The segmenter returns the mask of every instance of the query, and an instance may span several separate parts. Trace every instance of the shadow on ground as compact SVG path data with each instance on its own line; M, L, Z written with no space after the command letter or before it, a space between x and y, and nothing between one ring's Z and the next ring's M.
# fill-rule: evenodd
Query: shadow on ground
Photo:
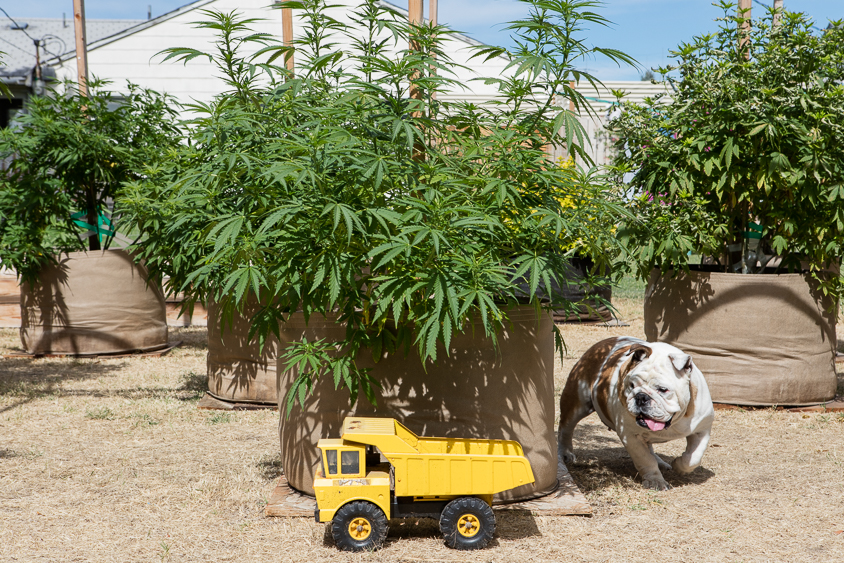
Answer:
M208 337L206 327L171 328L169 330L169 339L171 342L178 341L182 342L179 348L194 352L206 352L208 348L207 341Z
M581 424L575 431L574 440L574 450L577 460L568 466L573 479L584 494L588 494L618 487L627 487L636 486L641 480L631 458L617 437L604 435L602 427ZM701 485L716 474L702 466L687 475L680 475L673 471L664 471L663 475L671 487L681 487L689 485ZM673 458L662 455L662 459L670 463Z
M256 463L259 475L266 481L277 481L283 474L283 470L280 452L270 456L265 456Z
M104 364L96 360L77 360L70 363L60 360L54 361L31 358L13 358L4 360L0 369L0 395L32 398L40 396L55 394L58 390L59 384L74 381L80 381L117 375L127 364L126 362Z

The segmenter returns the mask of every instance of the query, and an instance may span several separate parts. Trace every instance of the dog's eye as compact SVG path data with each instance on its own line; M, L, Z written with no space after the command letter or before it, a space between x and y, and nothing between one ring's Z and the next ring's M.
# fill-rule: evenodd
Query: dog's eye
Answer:
M666 388L659 386L661 387L657 387L657 391L662 394L664 394L668 393L669 390Z

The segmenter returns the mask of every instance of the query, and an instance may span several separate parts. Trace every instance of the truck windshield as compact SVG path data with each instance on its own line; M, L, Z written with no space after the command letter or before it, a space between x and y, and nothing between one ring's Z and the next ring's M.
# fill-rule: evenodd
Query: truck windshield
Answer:
M337 474L337 450L326 450L326 476L330 474L334 475Z
M359 465L360 456L358 451L341 451L341 469L342 473L347 475L352 474L358 474L360 470Z

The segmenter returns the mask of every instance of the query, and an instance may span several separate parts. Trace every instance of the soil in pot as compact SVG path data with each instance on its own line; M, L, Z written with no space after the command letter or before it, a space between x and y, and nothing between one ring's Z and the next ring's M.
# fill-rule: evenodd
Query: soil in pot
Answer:
M37 283L33 285L24 282L21 287L21 339L24 349L30 354L103 354L149 350L167 346L168 333L163 292L157 284L149 284L146 269L123 250L98 251L69 253L60 257L57 264L46 267L42 270Z
M554 357L553 320L544 313L538 320L533 307L525 306L508 311L511 323L499 338L499 349L494 349L479 326L453 338L450 356L440 350L437 364L422 365L417 353L388 355L373 364L369 350L362 351L359 363L373 367L373 376L381 383L382 391L375 408L363 397L351 408L347 390L335 390L331 376L320 378L303 409L297 402L288 418L284 416L284 399L295 374L279 367L280 437L283 469L291 486L307 494L313 494L313 475L318 460L317 441L324 437L338 437L344 417L350 415L394 417L420 435L518 440L523 447L532 467L537 482L498 495L496 500L522 500L546 495L556 487L557 463L553 370ZM318 338L341 339L346 329L332 320L314 315L307 326L299 313L281 326L282 346L307 335L308 341Z
M738 274L693 270L687 274L680 272L674 277L652 273L646 293L644 309L645 331L647 340L669 342L690 354L706 378L713 400L717 402L741 405L801 405L814 404L833 399L837 387L834 361L836 342L835 313L830 311L831 303L808 274Z

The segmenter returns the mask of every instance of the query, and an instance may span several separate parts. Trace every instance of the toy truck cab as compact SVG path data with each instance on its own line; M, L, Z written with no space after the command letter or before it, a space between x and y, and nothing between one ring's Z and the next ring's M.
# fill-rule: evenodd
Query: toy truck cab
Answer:
M419 437L394 419L347 417L344 422L341 439L320 439L321 464L315 474L314 487L317 499L316 522L331 522L331 531L338 548L350 551L376 549L384 542L390 518L427 517L438 519L448 546L460 549L478 549L487 545L494 533L495 519L491 507L493 494L533 482L533 474L519 444L512 441Z

